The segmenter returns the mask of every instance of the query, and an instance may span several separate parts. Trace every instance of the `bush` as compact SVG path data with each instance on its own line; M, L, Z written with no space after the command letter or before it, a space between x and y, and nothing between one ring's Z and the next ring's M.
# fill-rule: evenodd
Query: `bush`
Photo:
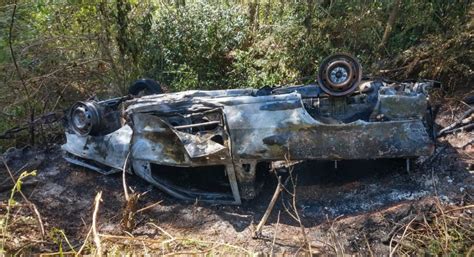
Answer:
M400 7L386 42L380 44L396 1L352 1L333 0L263 1L259 0L237 1L216 1L166 0L157 2L126 0L73 2L24 0L17 7L12 32L12 44L26 89L22 85L10 55L9 34L13 4L5 3L0 6L0 92L0 129L27 122L33 112L37 117L40 113L64 109L77 100L97 96L101 98L126 94L129 83L140 77L155 78L172 91L192 89L221 89L239 87L261 87L267 85L314 82L319 61L333 52L349 52L360 59L366 74L389 76L394 79L423 78L439 80L453 93L460 88L468 88L472 84L473 66L472 40L473 34L470 12L474 11L470 0L447 1L441 0L400 0Z

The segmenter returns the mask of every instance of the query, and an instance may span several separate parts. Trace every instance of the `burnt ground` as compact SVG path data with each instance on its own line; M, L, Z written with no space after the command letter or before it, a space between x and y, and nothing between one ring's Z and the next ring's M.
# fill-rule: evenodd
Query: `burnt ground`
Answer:
M217 242L244 248L252 252L278 252L301 253L305 251L300 225L283 208L282 201L278 201L259 239L252 239L253 230L265 211L275 189L276 179L269 175L261 192L256 199L244 202L241 206L228 206L183 202L172 198L135 176L127 175L127 183L136 193L145 193L138 202L138 209L162 200L162 203L135 215L136 227L128 234L124 233L120 225L124 203L124 197L121 174L104 176L89 170L68 164L62 159L59 145L45 149L14 149L2 155L13 171L37 170L37 176L26 178L21 190L38 208L45 226L46 238L42 241L36 221L22 199L17 195L16 199L19 204L12 209L12 217L6 235L6 247L9 251L38 252L56 252L62 241L62 250L66 252L69 248L55 229L62 229L76 251L83 243L91 224L94 199L99 190L104 192L98 215L98 228L101 234L129 236L152 239L167 238L161 228L175 238L181 237L209 242ZM406 172L404 160L348 161L339 162L336 170L333 162L304 162L295 166L293 173L297 175L296 204L309 241L313 246L313 252L346 253L362 252L389 255L389 240L399 226L406 224L413 215L422 215L433 211L438 200L442 205L458 207L472 204L473 180L474 146L467 144L474 139L473 132L465 132L439 139L435 153L432 157L414 159L411 173ZM441 126L446 126L462 113L462 106L452 114L452 108L443 108L438 116L437 123ZM0 184L3 215L11 186L6 179ZM290 199L289 194L283 193L282 199ZM8 175L2 167L2 177Z

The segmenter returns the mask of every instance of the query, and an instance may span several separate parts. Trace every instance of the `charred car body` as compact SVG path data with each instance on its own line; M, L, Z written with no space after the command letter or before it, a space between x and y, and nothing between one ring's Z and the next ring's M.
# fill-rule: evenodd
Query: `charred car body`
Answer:
M63 145L66 159L71 162L107 174L126 170L134 173L173 196L183 199L239 204L242 199L253 199L259 190L256 180L258 168L275 161L290 160L334 160L396 158L409 158L432 154L434 147L428 109L427 91L433 86L432 82L389 83L381 80L362 80L361 66L353 57L343 54L336 54L322 61L316 84L256 89L238 89L207 91L190 91L148 95L140 97L123 97L100 102L94 101L78 102L71 109L67 119L66 133L67 143ZM221 167L228 181L229 193L188 190L158 176L160 170L169 167ZM134 86L146 87L148 81L140 81Z

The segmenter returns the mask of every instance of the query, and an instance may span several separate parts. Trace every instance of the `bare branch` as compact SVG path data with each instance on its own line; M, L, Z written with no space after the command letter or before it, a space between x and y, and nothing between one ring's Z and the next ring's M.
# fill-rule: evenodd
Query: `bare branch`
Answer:
M92 231L94 242L94 243L96 246L96 253L98 256L102 256L102 250L101 241L98 233L97 226L97 217L100 203L102 195L102 191L101 191L96 195L95 200L95 205L93 213L92 226Z
M21 82L23 89L24 92L27 98L26 104L30 112L30 118L32 122L34 119L34 110L32 105L30 101L31 99L28 89L24 80L16 59L15 54L13 48L12 35L17 7L17 2L18 1L14 0L10 26L9 29L9 41L8 39L10 52L16 71ZM34 136L34 126L30 127L30 136L31 144L34 145L35 141Z
M276 240L277 235L278 233L278 229L280 220L280 216L281 212L279 211L278 210L277 222L275 226L275 229L273 238L271 247L270 256L273 256L273 251Z
M276 202L282 190L282 186L280 177L278 177L278 183L274 193L270 202L262 218L256 228L254 232L253 238L259 238L261 235L261 231L273 209Z

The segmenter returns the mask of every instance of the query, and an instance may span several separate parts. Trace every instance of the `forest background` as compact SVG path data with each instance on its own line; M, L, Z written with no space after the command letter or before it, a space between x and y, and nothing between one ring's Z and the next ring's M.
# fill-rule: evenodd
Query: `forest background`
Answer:
M332 0L218 0L210 1L170 0L143 1L133 0L46 1L42 0L9 1L1 0L0 5L0 132L16 127L25 128L44 114L66 110L73 102L93 97L103 98L127 94L129 84L142 76L158 80L167 91L178 91L192 89L221 89L307 83L315 80L319 62L331 53L346 52L356 56L362 63L366 76L399 80L424 78L440 81L447 97L472 90L473 66L473 23L474 10L472 2L467 0L362 0L354 1ZM1 135L8 140L0 140L0 152L10 147L30 143L48 143L60 140L60 126L41 124L31 129L20 130L20 133Z

